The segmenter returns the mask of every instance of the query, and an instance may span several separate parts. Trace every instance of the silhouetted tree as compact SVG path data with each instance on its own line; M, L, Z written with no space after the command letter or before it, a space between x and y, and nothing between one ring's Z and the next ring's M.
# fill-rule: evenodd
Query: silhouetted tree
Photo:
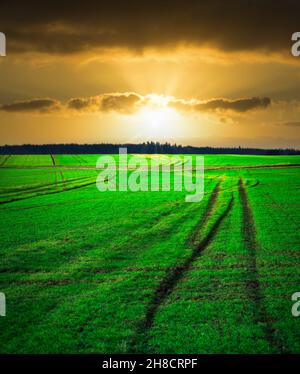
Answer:
M120 147L126 147L128 152L128 153L153 154L237 154L260 155L299 155L300 151L295 149L261 149L257 148L227 147L205 147L183 146L166 142L162 144L159 142L147 141L146 143L136 144L114 144L110 143L90 144L44 144L38 145L34 144L14 145L8 145L0 146L0 154L55 154L113 154L118 153Z

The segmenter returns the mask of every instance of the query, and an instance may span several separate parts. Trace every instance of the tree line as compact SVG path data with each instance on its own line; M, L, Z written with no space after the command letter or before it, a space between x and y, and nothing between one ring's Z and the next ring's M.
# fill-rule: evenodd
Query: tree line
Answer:
M268 155L300 155L300 150L292 149L268 149L254 148L232 147L206 147L184 146L170 143L150 142L144 142L139 144L116 144L108 143L86 144L77 144L73 143L69 144L36 144L8 145L0 146L0 154L4 155L7 154L21 155L27 154L31 155L38 154L115 154L119 152L119 148L126 147L128 153L143 154L223 154Z

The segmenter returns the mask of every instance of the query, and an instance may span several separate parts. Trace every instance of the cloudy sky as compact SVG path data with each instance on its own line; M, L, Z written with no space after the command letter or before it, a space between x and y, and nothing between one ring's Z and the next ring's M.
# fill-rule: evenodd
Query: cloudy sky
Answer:
M300 58L291 56L292 34L300 29L300 2L292 0L278 1L260 0L220 1L183 0L145 1L141 0L49 1L9 1L1 4L0 31L5 33L7 41L7 57L0 57L0 144L79 142L137 142L149 140L169 141L183 144L221 146L280 147L300 147Z

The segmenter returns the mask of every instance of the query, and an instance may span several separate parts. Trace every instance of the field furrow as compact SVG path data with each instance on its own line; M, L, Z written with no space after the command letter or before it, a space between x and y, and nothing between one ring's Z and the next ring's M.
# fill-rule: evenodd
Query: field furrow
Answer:
M255 225L252 212L247 195L246 188L242 179L240 177L239 182L239 195L242 207L242 226L243 242L249 254L249 260L247 266L247 275L246 286L249 298L252 302L253 307L253 314L255 323L265 326L265 336L269 343L273 348L275 352L280 353L282 350L281 344L276 339L274 335L274 329L267 314L265 307L265 301L262 293L257 266L257 256L258 244L256 238L256 234Z
M218 195L219 193L220 185L219 182L213 191L206 210L198 225L197 226L196 233L192 234L192 243L193 249L190 256L183 262L167 270L165 277L162 280L155 291L153 298L149 304L144 318L139 325L136 336L138 340L141 336L143 339L147 338L147 332L151 327L158 309L165 301L167 297L171 294L178 283L190 269L194 262L211 242L216 234L221 224L231 210L233 203L233 197L231 197L225 209L221 213L217 212L218 217L213 224L204 238L199 241L199 233L202 228L206 226L208 221L214 210ZM141 351L140 342L134 341L130 350L135 351Z

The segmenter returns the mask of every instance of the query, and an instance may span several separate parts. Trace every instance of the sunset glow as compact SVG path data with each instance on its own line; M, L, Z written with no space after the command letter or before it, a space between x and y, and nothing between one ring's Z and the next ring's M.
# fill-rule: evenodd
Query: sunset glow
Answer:
M139 123L140 121L141 131L146 136L153 136L154 139L163 137L173 133L176 129L178 125L179 119L179 114L174 110L166 107L158 108L144 107L136 114L136 118Z
M106 4L103 11L97 2L77 7L60 15L54 11L46 12L41 4L35 4L35 18L29 7L19 6L10 19L4 8L0 15L0 23L7 38L8 54L0 59L0 138L2 144L42 143L47 142L124 142L144 135L154 141L162 137L184 145L221 146L299 147L300 90L299 58L291 56L291 36L299 23L297 17L291 16L284 22L284 11L270 12L267 6L260 9L249 4L238 11L224 8L227 22L223 22L222 9L216 14L213 7L192 1L183 7L181 2L171 1L157 6L151 2L123 8L122 18L114 5ZM258 12L261 20L254 30L251 21ZM242 27L238 27L240 18L244 20ZM20 18L22 24L14 22Z

